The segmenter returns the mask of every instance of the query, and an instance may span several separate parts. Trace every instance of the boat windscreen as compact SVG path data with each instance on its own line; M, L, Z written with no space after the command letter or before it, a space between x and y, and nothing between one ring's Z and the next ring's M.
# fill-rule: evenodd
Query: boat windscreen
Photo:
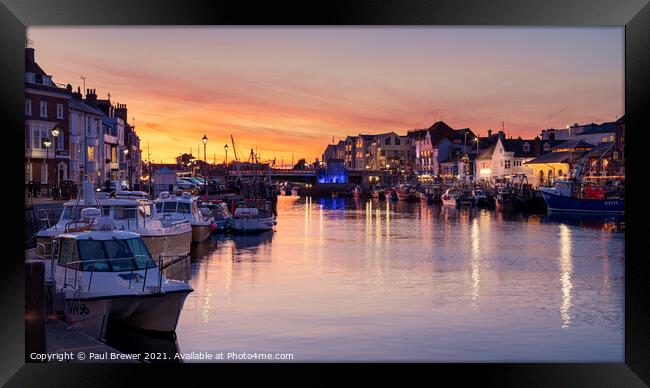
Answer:
M176 206L177 202L175 201L165 201L163 207L163 213L175 213L176 211Z
M191 211L190 204L185 202L178 202L178 213L187 214L191 214Z
M148 267L152 269L155 265L141 239L137 238L122 240L115 239L102 241L96 240L78 240L81 261L89 261L81 264L81 270L90 270L108 272L120 272L134 270L142 270Z

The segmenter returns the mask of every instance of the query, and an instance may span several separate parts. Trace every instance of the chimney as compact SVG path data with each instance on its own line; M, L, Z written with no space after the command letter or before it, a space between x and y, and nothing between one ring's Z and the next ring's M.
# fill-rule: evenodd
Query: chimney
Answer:
M35 52L34 48L28 47L26 48L25 49L25 59L31 62L35 62Z
M492 129L488 129L487 134L488 132L488 138L491 138L492 134Z
M67 84L66 86L66 90L68 93L72 93L72 86L71 84Z
M80 87L78 87L76 92L72 93L72 97L76 100L79 100L79 102L82 98Z
M505 140L505 135L504 131L498 131L498 132L497 136L501 138L503 140Z
M538 135L537 138L536 136L533 143L533 147L534 155L541 155L542 152L541 141Z
M127 115L128 111L126 105L127 104L121 104L117 103L114 112L114 116L120 118L125 122L123 123L127 123Z
M97 105L97 96L95 92L95 89L87 89L85 101L87 104L93 107L96 107Z

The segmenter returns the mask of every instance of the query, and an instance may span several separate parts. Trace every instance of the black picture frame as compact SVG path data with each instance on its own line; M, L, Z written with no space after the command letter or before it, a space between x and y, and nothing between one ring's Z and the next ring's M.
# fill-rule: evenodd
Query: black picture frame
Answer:
M289 375L301 385L350 383L353 379L360 383L376 380L404 384L415 375L431 383L449 381L454 385L472 382L479 385L516 386L566 386L641 387L650 383L650 327L647 319L649 292L642 235L647 208L643 201L643 155L650 136L646 111L650 104L650 8L647 0L575 0L409 1L356 1L289 4L186 0L182 2L155 0L126 1L42 0L0 0L1 105L5 143L5 207L18 214L7 219L9 228L4 228L4 251L0 298L2 302L0 382L15 387L42 386L108 385L119 386L143 377L150 385L155 379L182 384L225 383L225 376L239 378L234 383L239 385L258 377L267 383L285 384ZM10 205L24 200L19 189L23 184L23 172L10 154L20 154L23 141L24 56L25 28L32 25L201 25L213 25L446 25L625 26L625 93L627 177L625 272L625 362L618 364L421 364L409 365L365 364L249 365L239 364L181 365L190 369L144 365L65 364L24 364L24 312L25 298L24 275L24 252L19 240L8 235L22 233L13 220L22 219L20 207ZM354 378L331 374L331 370L358 373ZM295 375L295 366L300 366L308 375ZM199 380L198 371L207 374ZM25 155L15 155L17 161Z

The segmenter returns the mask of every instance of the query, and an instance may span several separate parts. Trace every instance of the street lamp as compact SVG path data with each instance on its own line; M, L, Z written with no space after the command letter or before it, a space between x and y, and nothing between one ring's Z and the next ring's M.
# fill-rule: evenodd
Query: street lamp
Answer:
M227 158L228 148L229 148L227 144L224 145L225 155L225 163L227 166Z
M206 150L208 139L206 134L205 133L202 139L204 146L204 167L207 172L207 165L206 154L207 156ZM207 182L206 175L208 175L204 173L203 180L204 178L204 192L205 198L207 201Z
M477 150L476 156L475 159L475 180L478 178L478 162L479 150L479 146L480 140L479 142L479 137L477 137L473 140L476 142Z
M128 188L131 189L131 182L130 165L129 161L130 162L129 150L128 148L124 150L125 157L127 162L127 174L128 184ZM116 188L116 190L120 189L122 188Z
M48 165L47 161L49 158L49 147L50 147L52 143L49 138L47 138L43 140L43 145L45 146L46 150L46 157L44 160L44 165L46 173L47 183L47 189L46 196L50 197L49 196L49 176Z
M60 130L56 125L52 130L51 128L51 133L54 139L55 148L54 153L54 158L56 161L56 156L57 138L60 134ZM49 181L49 174L48 176L48 183ZM59 181L61 178L62 177L59 177Z

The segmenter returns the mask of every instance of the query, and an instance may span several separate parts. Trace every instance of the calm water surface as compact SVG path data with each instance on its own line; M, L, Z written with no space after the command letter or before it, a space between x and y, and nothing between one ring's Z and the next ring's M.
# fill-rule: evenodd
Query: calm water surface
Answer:
M509 216L492 211L468 210L413 203L279 197L276 231L255 236L214 236L212 241L193 248L191 284L195 291L188 297L178 325L176 346L180 352L294 353L294 361L599 361L622 362L624 354L624 232L612 230L616 223L594 217L556 216Z

